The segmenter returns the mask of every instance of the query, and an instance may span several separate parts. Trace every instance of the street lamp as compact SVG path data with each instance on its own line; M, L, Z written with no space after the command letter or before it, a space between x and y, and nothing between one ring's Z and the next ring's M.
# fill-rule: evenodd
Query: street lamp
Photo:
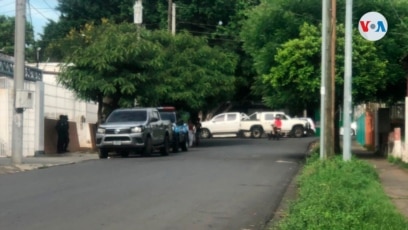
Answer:
M36 66L38 69L39 65L39 53L41 49L41 47L38 47L36 51L36 62L37 62Z

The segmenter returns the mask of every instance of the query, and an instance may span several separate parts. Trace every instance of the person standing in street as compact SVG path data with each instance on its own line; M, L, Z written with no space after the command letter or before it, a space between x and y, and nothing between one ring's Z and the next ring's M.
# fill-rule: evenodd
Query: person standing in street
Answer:
M192 120L190 118L188 121L188 126L189 142L189 147L192 147L195 140L195 126Z
M63 147L63 152L68 152L68 147L70 139L69 138L69 123L68 119L69 121L67 114L66 116L65 114L64 119L66 123L67 128L66 129L64 142Z
M57 153L63 153L67 151L67 147L69 142L69 128L68 117L63 115L60 115L55 127L58 135L57 146Z
M200 138L201 124L200 119L201 118L197 117L195 123L194 122L195 128L195 146L198 146L200 142Z

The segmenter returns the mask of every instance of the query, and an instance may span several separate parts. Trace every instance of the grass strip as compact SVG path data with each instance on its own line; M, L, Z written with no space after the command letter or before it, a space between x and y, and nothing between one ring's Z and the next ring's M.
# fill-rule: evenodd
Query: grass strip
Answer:
M308 160L298 179L298 198L290 204L289 209L283 219L273 228L282 230L289 229L329 229L333 230L354 229L364 230L366 229L399 230L408 229L408 222L403 215L399 213L383 190L378 175L371 164L355 158L346 162L340 157L336 157L332 159L323 161L319 159L318 154L313 154Z

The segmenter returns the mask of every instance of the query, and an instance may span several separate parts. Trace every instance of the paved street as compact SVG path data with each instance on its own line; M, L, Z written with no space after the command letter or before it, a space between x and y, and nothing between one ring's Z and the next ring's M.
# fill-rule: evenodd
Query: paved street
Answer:
M0 213L0 229L42 229L147 229L151 230L172 229L260 229L272 216L278 206L286 187L299 169L299 162L303 159L308 145L312 138L286 139L279 141L269 141L265 139L244 139L227 138L203 140L200 147L166 157L157 156L149 157L132 156L126 159L113 157L106 160L89 160L78 163L29 171L22 173L0 175L0 205L3 209Z

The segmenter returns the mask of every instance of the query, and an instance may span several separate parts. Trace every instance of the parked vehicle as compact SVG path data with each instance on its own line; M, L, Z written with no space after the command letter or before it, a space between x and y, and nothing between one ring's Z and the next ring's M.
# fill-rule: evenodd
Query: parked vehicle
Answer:
M171 106L166 106L164 107L158 107L159 112L161 116L162 120L169 120L172 124L172 137L171 144L173 152L178 152L181 147L182 152L183 151L188 151L189 141L188 131L188 127L186 123L182 120L178 120L177 115L177 113L175 107Z
M216 135L231 136L236 136L239 134L241 121L249 118L245 113L235 112L230 112L226 113L222 113L215 116L209 121L205 121L201 123L201 138L210 138Z
M251 132L251 136L254 138L258 138L262 137L266 133L272 133L272 125L276 116L279 115L281 119L282 123L281 134L282 136L303 137L305 133L309 128L310 126L306 120L296 118L292 118L283 112L277 112L274 111L270 112L257 112L250 115L248 120L243 120L240 124L240 132Z
M151 155L156 148L160 148L161 154L164 155L169 155L170 147L170 141L172 138L172 123L168 120L162 120L159 111L155 108L130 108L126 109L116 109L109 115L105 122L98 127L96 135L96 145L99 151L99 158L103 159L108 157L109 152L115 151L123 157L127 157L131 151L141 152L144 155Z
M350 135L355 136L357 131L357 122L353 121L355 122L351 122L350 127ZM341 126L339 131L341 136L342 135L344 134L344 128L342 127Z
M281 128L278 128L273 125L272 124L273 132L269 133L267 133L268 139L271 140L271 139L278 140L282 137Z
M308 126L310 126L306 128L308 129L305 129L305 136L314 136L316 133L316 129L314 121L311 118L307 117L301 117L298 119L300 119L304 120L308 122Z

